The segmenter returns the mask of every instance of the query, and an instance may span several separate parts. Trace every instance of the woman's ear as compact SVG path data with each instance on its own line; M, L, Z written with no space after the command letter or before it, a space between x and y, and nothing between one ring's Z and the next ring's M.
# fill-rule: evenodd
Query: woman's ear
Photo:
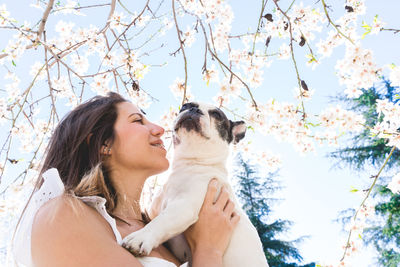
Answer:
M111 146L107 144L103 144L101 147L101 151L100 152L101 154L106 156L110 156L112 151L111 150Z

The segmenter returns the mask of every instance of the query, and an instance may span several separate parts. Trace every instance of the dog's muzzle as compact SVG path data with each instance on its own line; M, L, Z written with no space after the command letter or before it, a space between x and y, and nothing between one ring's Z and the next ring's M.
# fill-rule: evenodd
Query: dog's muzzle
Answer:
M174 130L176 131L183 128L187 130L188 132L193 130L199 133L201 133L201 128L200 119L203 114L203 112L199 109L195 107L192 107L181 114L178 120L175 124Z

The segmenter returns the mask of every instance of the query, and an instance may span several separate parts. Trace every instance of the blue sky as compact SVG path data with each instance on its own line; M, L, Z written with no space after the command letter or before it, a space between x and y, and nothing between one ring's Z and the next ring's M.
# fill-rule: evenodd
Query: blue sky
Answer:
M293 239L302 236L310 236L299 247L305 262L326 260L333 261L340 259L345 234L341 230L341 226L333 221L341 210L357 206L362 202L360 197L349 192L352 187L364 189L369 185L369 176L375 174L375 170L359 173L346 169L332 169L332 160L324 156L333 149L329 147L317 148L316 152L301 157L288 143L279 143L272 137L249 133L246 140L253 140L254 146L261 149L265 148L281 155L283 164L279 174L284 189L276 196L282 198L282 202L275 206L274 218L288 219L294 222L292 229L284 238ZM179 102L170 94L168 86L178 77L184 77L181 54L174 57L168 56L168 53L174 51L178 46L175 29L171 29L166 36L149 45L157 48L161 41L171 45L168 49L154 52L151 57L145 58L148 64L169 63L164 67L153 67L141 83L142 87L160 100L151 105L146 111L149 118L155 121L171 106L178 106ZM306 101L306 110L316 113L328 104L331 97L344 90L339 84L335 74L335 62L344 56L344 46L335 49L333 57L327 59L313 71L305 65L304 51L296 49L301 75L311 89L316 89L311 103ZM274 60L273 64L265 70L263 86L252 91L257 100L264 103L270 98L293 101L293 89L296 85L296 77L290 60ZM400 56L398 49L400 42L400 34L396 35L390 32L383 32L378 35L368 35L363 42L363 47L372 49L377 63L381 66L392 63L400 65ZM197 100L207 101L218 92L214 86L207 87L200 75L203 62L203 39L198 39L195 45L187 50L189 66L189 83ZM232 27L232 34L238 34L256 28L260 1L247 1L245 5L240 1L231 1L235 17ZM391 28L400 28L397 12L400 10L400 4L397 0L379 1L366 1L367 13L363 18L366 22L371 22L376 13ZM6 4L12 15L19 20L27 19L31 21L40 18L41 11L28 7L33 1L2 1ZM26 88L30 81L24 74L29 72L29 66L39 58L36 51L28 51L22 63L17 65L17 72L22 80L20 88ZM101 8L87 12L88 16L80 18L73 18L76 24L95 24L101 27L99 23L108 12L108 8ZM370 251L365 251L355 260L359 266L373 266ZM49 37L54 29L54 22L59 19L69 20L67 16L59 15L50 19L48 25ZM0 48L6 44L11 32L0 29ZM7 70L0 69L0 81ZM267 10L271 10L273 4L271 0L267 5ZM317 1L303 1L304 5L313 4ZM244 110L239 101L235 102L239 109ZM270 46L274 49L274 39ZM316 4L320 10L322 5Z

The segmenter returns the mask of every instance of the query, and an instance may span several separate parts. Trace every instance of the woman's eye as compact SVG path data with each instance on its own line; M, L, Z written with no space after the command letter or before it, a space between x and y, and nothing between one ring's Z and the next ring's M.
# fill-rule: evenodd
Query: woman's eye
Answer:
M143 124L143 119L137 119L131 122L133 123L138 122L142 124Z

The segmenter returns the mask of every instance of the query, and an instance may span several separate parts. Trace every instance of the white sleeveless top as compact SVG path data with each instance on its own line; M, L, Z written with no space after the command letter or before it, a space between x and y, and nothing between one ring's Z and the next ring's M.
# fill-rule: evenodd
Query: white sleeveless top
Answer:
M13 244L13 255L16 262L21 265L29 267L33 267L31 251L31 234L34 217L39 208L48 201L56 197L61 196L64 192L64 185L56 169L52 168L42 174L44 181L40 189L34 193L30 202L21 220L20 225L17 230ZM116 226L116 221L107 212L105 207L106 201L104 198L97 196L87 196L85 197L76 197L85 203L98 211L110 225L114 233L117 243L121 245L122 243L122 238ZM136 257L144 267L176 267L175 264L163 259L155 257ZM187 263L185 263L179 267L188 267Z

